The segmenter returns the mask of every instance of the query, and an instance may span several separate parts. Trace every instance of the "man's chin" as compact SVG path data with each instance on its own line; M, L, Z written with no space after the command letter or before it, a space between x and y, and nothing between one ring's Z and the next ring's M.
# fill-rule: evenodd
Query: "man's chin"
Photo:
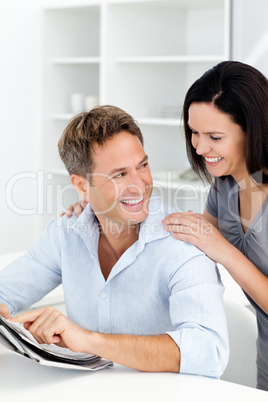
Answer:
M126 225L131 227L132 226L138 225L140 224L144 221L145 221L148 215L148 213L144 218L144 216L139 219L140 218L134 219L129 219L126 224Z

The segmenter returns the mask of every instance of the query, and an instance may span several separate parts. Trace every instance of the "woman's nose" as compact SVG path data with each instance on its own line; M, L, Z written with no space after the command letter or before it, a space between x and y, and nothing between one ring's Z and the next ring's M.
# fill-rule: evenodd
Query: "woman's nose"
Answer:
M192 144L195 149L196 149L196 153L199 155L205 155L209 153L211 149L211 147L209 144L208 139L205 135L204 137L199 135L197 136L192 137Z

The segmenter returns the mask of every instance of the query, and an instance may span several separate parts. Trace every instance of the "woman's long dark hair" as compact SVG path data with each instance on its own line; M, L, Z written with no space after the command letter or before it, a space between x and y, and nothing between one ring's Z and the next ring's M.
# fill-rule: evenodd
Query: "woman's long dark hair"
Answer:
M208 103L212 103L220 112L225 113L246 133L246 165L249 173L257 183L268 183L268 81L262 73L253 67L243 63L234 61L226 61L220 63L209 70L196 81L189 89L186 95L184 103L183 111L187 153L189 161L194 171L202 178L211 182L212 180L206 168L204 158L197 154L191 142L192 133L188 126L189 108L193 102L199 103L203 102Z

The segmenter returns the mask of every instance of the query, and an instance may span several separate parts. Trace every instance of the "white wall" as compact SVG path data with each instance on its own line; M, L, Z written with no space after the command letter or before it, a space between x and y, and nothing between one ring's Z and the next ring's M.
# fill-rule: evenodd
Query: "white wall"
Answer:
M77 1L71 0L0 0L0 86L1 90L0 99L0 136L1 140L0 153L0 209L1 213L0 236L0 253L5 253L23 250L30 246L41 230L40 217L35 211L38 207L38 199L42 198L42 188L38 188L36 177L42 165L40 147L40 112L42 95L41 91L42 39L42 28L40 15L42 8L63 5L88 3L88 0Z
M34 0L0 0L0 86L1 90L0 103L0 134L1 138L0 155L0 206L1 214L0 237L0 253L23 249L28 246L35 236L35 229L37 220L36 216L22 216L10 209L5 199L5 190L12 177L17 174L36 170L38 155L38 140L39 132L38 123L39 91L39 72L38 65L39 61L38 8L38 1ZM27 179L19 182L13 186L12 197L14 202L22 209L34 205L35 192L32 180Z
M87 4L88 0L77 1L71 0L0 0L0 86L1 90L0 101L0 134L1 138L0 155L0 208L1 214L0 237L0 253L23 250L29 246L40 232L39 215L28 210L37 208L37 182L34 178L38 169L42 166L40 147L40 128L41 87L41 79L42 31L40 15L42 7L73 4ZM264 0L233 0L233 58L253 64L268 76L268 2ZM11 184L14 176L20 179Z
M249 64L255 67L268 77L268 4L267 0L233 0L233 13L232 36L232 58Z

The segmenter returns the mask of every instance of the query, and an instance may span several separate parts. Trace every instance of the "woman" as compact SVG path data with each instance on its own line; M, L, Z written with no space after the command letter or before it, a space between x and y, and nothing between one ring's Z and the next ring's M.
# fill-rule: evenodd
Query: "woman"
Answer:
M257 364L258 370L257 387L268 391L268 214L268 81L261 73L252 67L239 62L227 61L219 64L208 71L191 86L186 95L184 106L184 124L188 157L194 171L201 177L211 181L211 176L216 178L211 188L203 215L191 212L170 214L163 222L166 230L173 232L175 238L192 243L207 254L210 258L223 265L245 292L250 302L256 310L258 327L257 353Z
M176 238L193 244L206 253L210 258L223 265L245 292L250 302L256 310L258 326L257 357L258 376L257 387L268 391L268 196L268 81L259 71L241 62L227 61L219 64L208 71L191 86L186 95L184 105L184 124L188 157L193 170L203 179L213 182L203 215L192 212L170 214L163 222L165 228ZM75 213L81 213L80 205L76 204ZM68 216L72 211L72 205L67 211Z

